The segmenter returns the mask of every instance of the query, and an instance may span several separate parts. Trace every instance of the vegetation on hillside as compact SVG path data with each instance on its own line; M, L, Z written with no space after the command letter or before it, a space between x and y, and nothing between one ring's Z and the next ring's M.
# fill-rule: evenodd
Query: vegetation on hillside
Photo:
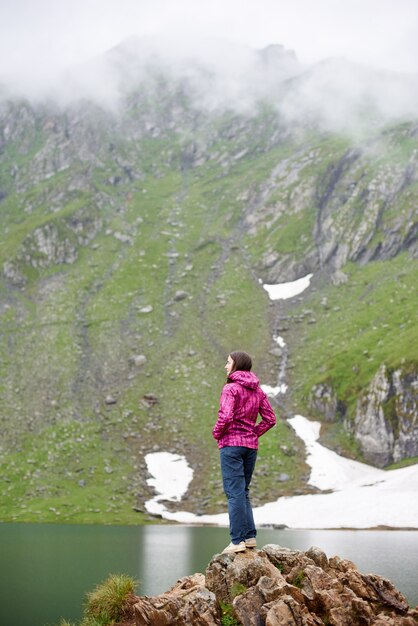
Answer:
M289 410L307 411L310 388L320 381L330 381L351 415L358 395L366 388L381 363L416 365L416 261L407 249L418 188L414 181L415 145L408 123L371 131L366 143L357 146L352 138L321 131L310 125L287 129L271 107L263 104L255 115L215 114L200 117L183 92L167 92L158 102L138 91L117 119L93 107L63 112L32 108L28 103L11 103L0 124L10 135L0 155L0 212L3 228L0 238L1 381L3 443L0 452L1 520L135 523L149 521L147 514L135 512L150 495L143 455L156 449L184 453L195 471L188 506L209 513L224 506L216 445L211 436L228 351L242 347L254 356L254 368L264 384L276 385L280 362L272 339L278 319L259 280L283 282L312 268L315 289L278 308L288 315L285 339L290 347L289 393L277 409L280 418ZM301 443L283 422L261 441L259 471L254 483L255 504L307 488ZM336 257L326 256L333 245L348 281L335 287L329 278ZM283 484L277 480L283 472L291 478Z

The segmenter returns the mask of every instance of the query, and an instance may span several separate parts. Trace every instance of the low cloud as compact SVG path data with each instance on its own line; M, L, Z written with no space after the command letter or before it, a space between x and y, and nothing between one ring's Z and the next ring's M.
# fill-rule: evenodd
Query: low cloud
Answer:
M80 100L88 100L115 113L124 105L125 97L135 89L158 89L158 77L163 77L173 89L184 88L197 110L211 111L228 109L248 115L252 115L261 101L267 101L277 107L282 117L290 122L301 123L314 120L326 129L353 132L360 132L362 124L379 123L406 117L414 118L418 109L418 76L373 68L341 58L332 58L312 64L304 64L299 61L295 52L280 45L271 45L259 50L240 44L215 39L195 40L189 38L181 42L175 37L133 37L87 62L78 64L70 69L45 73L42 80L31 82L9 81L3 92L10 97L25 96L36 102L51 100L64 108Z
M26 97L35 102L52 100L64 107L80 99L88 99L111 111L118 111L126 94L158 72L188 88L197 107L209 110L227 108L249 114L260 100L267 99L275 104L286 119L293 121L315 118L327 129L356 128L359 118L367 119L367 112L381 120L415 117L418 103L418 4L413 0L398 0L395 7L391 0L354 0L344 3L327 0L260 1L215 0L204 10L199 0L180 0L174 4L164 0L155 0L152 7L144 0L100 0L66 2L17 0L0 6L0 93L7 97ZM134 31L141 35L128 37Z

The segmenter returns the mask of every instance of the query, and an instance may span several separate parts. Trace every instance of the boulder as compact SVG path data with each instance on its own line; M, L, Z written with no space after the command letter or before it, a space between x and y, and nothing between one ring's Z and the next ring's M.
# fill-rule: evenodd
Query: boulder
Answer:
M177 302L188 298L189 296L188 292L181 290L177 290L175 293L174 298L173 298L175 302Z

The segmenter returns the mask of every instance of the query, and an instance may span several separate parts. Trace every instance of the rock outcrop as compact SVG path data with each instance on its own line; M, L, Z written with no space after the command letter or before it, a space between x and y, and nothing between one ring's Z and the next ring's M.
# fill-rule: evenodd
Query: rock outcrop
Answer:
M391 582L377 575L360 573L352 562L335 556L329 559L321 549L314 547L305 552L292 550L276 545L269 544L258 550L249 550L234 555L222 554L215 555L207 567L205 576L198 574L182 578L166 593L153 597L140 597L134 606L136 626L218 626L223 624L249 626L318 626L322 625L345 626L367 625L372 626L416 626L418 622L418 610L410 608L405 598Z
M96 209L89 209L85 208L74 212L67 218L48 222L36 228L25 237L14 259L7 261L3 264L3 275L13 286L22 286L27 282L24 273L25 268L47 268L54 265L69 264L74 264L78 257L78 247L88 245L100 231L102 221Z
M392 372L383 364L379 369L371 383L367 392L359 399L353 427L355 436L360 444L365 459L373 464L381 467L404 458L418 456L418 374L414 368L408 370L398 369Z
M172 588L162 595L151 597L141 597L135 606L135 623L148 626L167 626L171 624L196 624L208 626L219 623L219 610L215 594L207 589L205 585L205 578L203 574L198 573L180 579Z
M309 402L310 408L322 415L326 421L332 421L336 419L338 406L338 399L332 387L323 383L312 386Z
M358 399L354 416L346 414L346 405L338 396L330 384L320 383L313 386L309 398L309 407L315 414L319 414L324 421L344 420L344 426L359 443L364 459L368 462L379 467L383 467L406 458L418 456L418 373L413 363L396 369L390 369L383 362L366 390Z

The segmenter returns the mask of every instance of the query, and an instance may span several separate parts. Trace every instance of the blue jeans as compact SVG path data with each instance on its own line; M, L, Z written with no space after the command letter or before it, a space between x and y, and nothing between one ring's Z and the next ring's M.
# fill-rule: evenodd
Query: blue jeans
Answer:
M224 490L228 500L228 510L230 526L230 534L232 543L236 544L247 539L256 537L256 531L251 504L249 498L249 488L257 456L257 450L240 446L227 446L220 449L220 459L223 484Z

